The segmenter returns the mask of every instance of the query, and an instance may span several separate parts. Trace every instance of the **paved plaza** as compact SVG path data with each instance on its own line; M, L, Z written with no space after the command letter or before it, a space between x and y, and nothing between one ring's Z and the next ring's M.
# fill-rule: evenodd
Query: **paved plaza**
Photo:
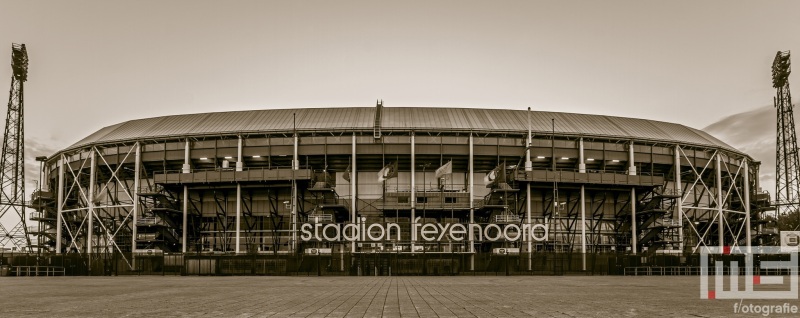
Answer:
M116 277L0 277L0 312L2 317L174 317L464 317L722 317L734 316L732 300L699 300L699 278L695 276L682 277L554 276L412 277L240 277L120 276ZM761 301L756 304L783 304L784 301Z

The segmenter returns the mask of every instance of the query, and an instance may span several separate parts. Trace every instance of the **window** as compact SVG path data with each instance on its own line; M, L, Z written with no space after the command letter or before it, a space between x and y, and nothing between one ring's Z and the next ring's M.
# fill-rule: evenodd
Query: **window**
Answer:
M402 203L406 204L409 203L409 197L405 196L401 196L403 197L397 197L397 201L398 203Z
M448 203L457 203L457 198L455 197L444 197L445 201L443 202Z
M150 144L144 145L143 149L143 152L159 151L163 151L165 149L165 145L162 143L158 143L154 144Z
M416 200L417 203L426 203L428 202L427 197L417 197Z

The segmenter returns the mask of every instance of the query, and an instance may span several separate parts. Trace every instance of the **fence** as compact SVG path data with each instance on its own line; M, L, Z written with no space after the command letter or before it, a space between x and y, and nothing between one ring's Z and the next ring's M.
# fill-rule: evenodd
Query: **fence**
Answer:
M205 253L134 255L127 253L75 254L0 254L0 266L7 266L6 275L71 275L226 275L379 276L422 275L626 275L694 275L699 273L699 255L684 257L672 255L660 255L645 257L620 253L586 254L585 265L581 254L571 253L494 254L490 253L410 253L406 252L386 253L337 253L317 255L309 254L221 254Z

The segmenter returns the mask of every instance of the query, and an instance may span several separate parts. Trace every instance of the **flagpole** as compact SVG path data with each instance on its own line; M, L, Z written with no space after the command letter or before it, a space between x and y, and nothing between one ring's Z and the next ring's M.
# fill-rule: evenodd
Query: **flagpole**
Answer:
M453 258L454 250L452 241L449 237L447 246L449 254L451 272L453 268ZM453 210L454 206L457 200L454 196L451 204L450 202L451 214L449 219L447 223L458 223L453 221ZM449 190L452 194L453 190L453 177L451 172L450 180L451 184L451 188ZM452 158L449 162L450 163L452 162ZM444 183L446 186L446 179ZM442 199L444 203L444 196ZM444 206L442 211L444 213Z
M396 178L396 187L395 191L399 193L400 192L399 187L399 169L398 172L398 178ZM399 223L400 222L399 215L399 205L396 210L396 217L395 222ZM399 156L400 155L396 156L396 161L394 161L399 163Z
M555 119L551 118L552 127L551 134L551 157L553 176L553 210L551 213L551 217L552 223L556 222L555 215L556 217L558 212L559 206L558 197L557 180L555 177L556 169L555 146L555 129L554 127L555 123ZM554 234L553 251L555 252L556 248L557 238ZM556 224L548 224L548 228L555 225Z
M528 107L527 116L528 133L526 145L526 157L525 168L526 174L532 170L531 152L532 138L532 129L530 119L531 107ZM532 226L531 211L532 206L531 197L531 183L526 181L526 222L528 225L528 227ZM532 240L528 239L527 249L528 257L528 271L532 270L532 252L533 244Z
M427 217L426 214L427 198L428 200L427 194L426 173L426 169L431 163L425 163L422 165L423 171L423 198L424 196L423 205L423 224L426 224ZM423 275L427 275L427 268L426 247L427 243L423 242Z

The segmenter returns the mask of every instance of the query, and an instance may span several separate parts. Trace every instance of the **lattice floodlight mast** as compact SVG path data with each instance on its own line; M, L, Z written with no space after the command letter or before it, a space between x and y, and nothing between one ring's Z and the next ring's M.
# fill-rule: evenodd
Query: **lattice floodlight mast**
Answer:
M12 44L12 76L2 150L2 160L0 164L0 184L2 188L2 195L0 195L0 221L7 214L11 214L17 223L9 230L0 222L0 247L11 245L20 250L24 250L31 245L25 218L24 159L23 84L27 79L28 59L26 48L24 44Z
M777 109L777 132L776 155L776 197L779 215L797 209L800 198L800 178L797 141L788 78L791 72L790 59L790 53L778 51L772 66L773 87L777 90L774 104Z

